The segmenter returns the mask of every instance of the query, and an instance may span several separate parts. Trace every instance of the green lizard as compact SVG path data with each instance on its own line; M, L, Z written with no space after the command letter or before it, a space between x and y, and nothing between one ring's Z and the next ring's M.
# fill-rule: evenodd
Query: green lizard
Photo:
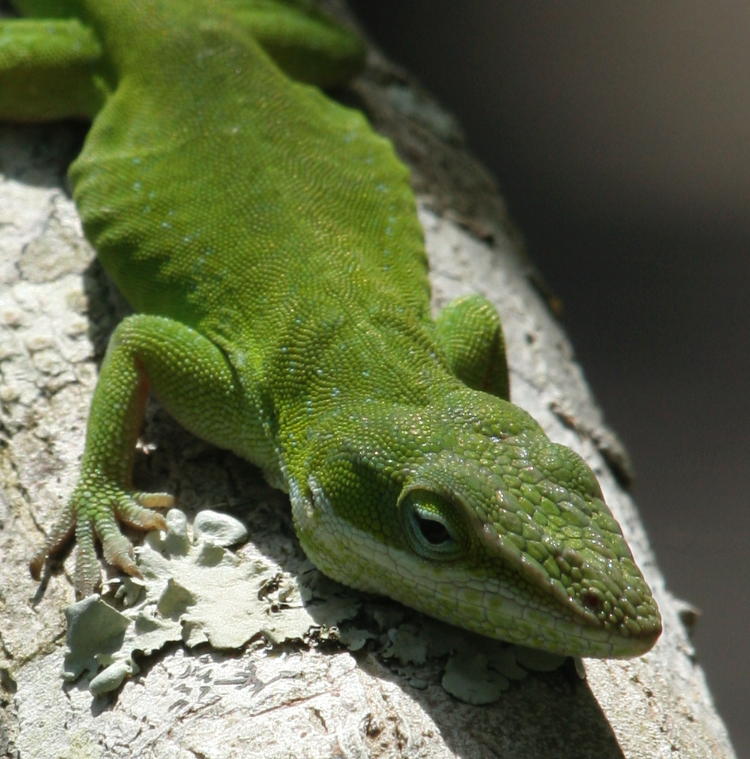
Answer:
M628 658L652 647L662 628L656 605L590 470L573 451L551 442L530 415L510 403L501 327L495 308L478 295L458 299L431 320L426 258L407 171L387 141L373 132L362 115L325 97L316 87L343 82L362 65L362 43L301 0L13 0L25 18L0 22L0 119L19 121L83 118L94 122L69 175L84 229L103 265L135 310L113 333L92 403L80 478L66 509L31 565L35 573L74 531L78 546L75 583L79 595L91 592L100 582L97 539L106 561L135 576L139 572L119 521L145 529L165 528L165 519L150 508L170 506L170 495L134 491L131 479L134 450L149 391L189 430L258 464L271 484L289 492L296 532L307 555L323 573L353 587L389 596L428 614L484 635L568 655Z

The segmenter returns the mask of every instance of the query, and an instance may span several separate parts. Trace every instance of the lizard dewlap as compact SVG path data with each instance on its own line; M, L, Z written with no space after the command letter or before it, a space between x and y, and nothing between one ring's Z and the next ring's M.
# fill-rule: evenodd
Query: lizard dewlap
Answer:
M100 582L94 542L101 541L105 560L137 575L131 547L117 523L160 529L170 495L135 491L131 479L135 445L149 392L188 430L259 465L271 484L289 491L296 531L305 552L322 571L349 586L384 594L446 621L486 635L563 654L629 657L650 649L661 631L658 609L589 468L573 451L551 442L531 416L510 402L501 327L495 309L481 296L462 297L431 319L425 251L407 171L387 141L374 132L361 113L331 101L317 87L345 82L364 60L361 42L305 3L244 0L15 0L13 5L28 18L0 21L0 119L20 121L83 118L92 122L80 155L70 168L71 187L86 232L105 268L135 310L113 333L92 403L80 478L66 509L33 563L34 570L74 531L77 542L76 589L84 595Z

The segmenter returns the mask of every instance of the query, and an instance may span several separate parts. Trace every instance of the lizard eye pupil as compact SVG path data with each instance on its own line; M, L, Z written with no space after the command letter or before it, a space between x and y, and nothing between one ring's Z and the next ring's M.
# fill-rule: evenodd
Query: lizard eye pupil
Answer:
M422 535L428 543L435 546L440 545L453 540L452 536L444 524L436 520L417 515L416 520L417 525Z

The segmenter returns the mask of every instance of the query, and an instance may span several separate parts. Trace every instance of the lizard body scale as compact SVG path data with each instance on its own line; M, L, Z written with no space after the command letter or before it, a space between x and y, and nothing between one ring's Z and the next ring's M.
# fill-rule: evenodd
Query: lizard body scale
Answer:
M374 132L361 113L332 101L311 84L330 85L346 80L362 62L362 43L304 2L265 0L144 0L136 3L111 0L14 0L18 10L32 18L0 22L0 119L23 121L76 117L93 120L82 151L70 168L71 185L86 233L108 273L136 311L119 325L111 339L92 404L80 479L65 512L33 564L35 571L74 529L78 543L77 592L88 593L100 579L94 541L101 540L105 559L132 574L139 572L117 521L161 529L165 520L149 507L169 506L170 496L136 492L130 479L135 445L149 391L186 429L259 465L270 483L289 491L296 533L308 557L325 573L350 586L387 595L436 617L489 636L565 654L622 657L650 649L662 629L657 607L591 472L576 453L550 441L529 414L510 403L500 322L494 307L478 295L458 299L431 320L425 252L408 175L389 142Z

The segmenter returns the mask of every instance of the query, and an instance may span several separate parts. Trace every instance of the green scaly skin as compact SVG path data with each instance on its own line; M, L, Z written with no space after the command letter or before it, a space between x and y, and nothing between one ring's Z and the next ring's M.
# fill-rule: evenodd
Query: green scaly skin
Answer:
M659 612L590 470L574 452L550 442L531 416L510 403L500 325L494 308L478 295L456 301L431 321L424 245L406 170L387 141L374 133L360 113L335 103L301 80L327 86L345 80L361 65L362 44L303 2L247 0L15 0L18 10L29 17L0 23L0 119L24 121L79 117L93 121L81 154L69 171L84 229L106 269L136 310L114 332L91 407L80 481L61 520L32 564L35 572L74 530L78 543L76 590L85 595L99 583L98 538L107 561L137 575L130 544L119 532L118 520L147 529L165 527L163 517L146 507L170 505L171 496L134 492L131 480L134 447L149 391L192 432L258 464L272 484L289 491L297 533L307 555L325 574L354 587L388 595L423 612L489 636L569 655L628 657L648 651L660 633Z

